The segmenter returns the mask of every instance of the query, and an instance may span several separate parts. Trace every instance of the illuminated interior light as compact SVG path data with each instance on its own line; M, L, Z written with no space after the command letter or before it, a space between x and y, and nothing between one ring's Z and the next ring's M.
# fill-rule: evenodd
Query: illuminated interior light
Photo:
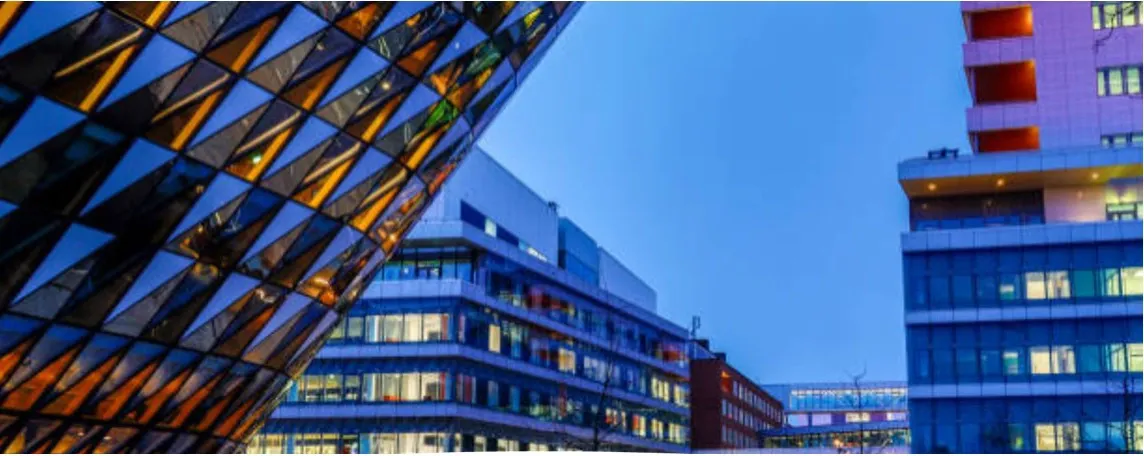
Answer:
M927 186L928 190L930 191L934 191L937 189L937 185L934 183L929 183Z

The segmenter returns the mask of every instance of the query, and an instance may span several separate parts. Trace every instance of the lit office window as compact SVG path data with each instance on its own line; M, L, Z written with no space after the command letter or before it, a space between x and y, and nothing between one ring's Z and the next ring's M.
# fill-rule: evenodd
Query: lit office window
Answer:
M1128 366L1127 351L1124 344L1119 343L1105 344L1105 365L1108 371L1113 372L1124 372L1128 370Z
M1144 344L1140 343L1127 343L1128 366L1128 370L1132 372L1140 372L1144 371Z
M1115 96L1127 94L1134 95L1141 93L1141 66L1126 66L1124 67L1115 67L1105 68L1098 70L1097 87L1098 96Z
M1045 273L1047 295L1049 299L1068 299L1071 295L1071 291L1068 271L1050 271Z
M1025 275L1025 289L1026 299L1031 300L1041 300L1046 299L1047 294L1046 291L1045 274L1042 272L1027 272Z
M500 327L494 324L490 324L489 329L488 350L495 353L501 353L501 334Z
M1123 295L1128 296L1139 296L1144 294L1144 268L1138 267L1126 267L1121 269L1121 280Z
M846 423L864 423L870 421L870 414L866 412L856 413L855 411L850 413L846 413L845 417Z
M1052 369L1053 374L1075 374L1075 354L1071 345L1063 345L1061 346L1054 346L1051 353Z
M1052 366L1050 352L1050 347L1044 346L1037 347L1032 347L1029 349L1030 357L1031 373L1035 375L1050 374L1052 373Z
M1135 26L1140 24L1141 16L1140 8L1138 2L1117 2L1092 2L1091 7L1092 12L1093 28L1095 30Z

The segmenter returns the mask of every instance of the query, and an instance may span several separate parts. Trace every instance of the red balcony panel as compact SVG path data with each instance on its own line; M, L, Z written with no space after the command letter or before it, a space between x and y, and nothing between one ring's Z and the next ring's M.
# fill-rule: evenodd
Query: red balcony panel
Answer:
M1013 63L972 67L971 72L973 80L975 103L1031 102L1037 100L1035 65L1033 60Z
M986 153L1031 150L1036 150L1040 148L1038 127L1033 126L1021 128L974 132L974 143L977 153Z
M968 31L971 41L1028 36L1032 36L1033 30L1032 10L1030 6L1020 6L1022 7L980 11L969 13L966 16Z

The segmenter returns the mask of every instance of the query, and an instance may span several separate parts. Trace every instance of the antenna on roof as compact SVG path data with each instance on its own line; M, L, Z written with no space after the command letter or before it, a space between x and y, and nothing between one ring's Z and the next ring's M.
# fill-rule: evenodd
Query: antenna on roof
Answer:
M547 202L547 206L554 211L558 211L559 206L557 202L551 200Z

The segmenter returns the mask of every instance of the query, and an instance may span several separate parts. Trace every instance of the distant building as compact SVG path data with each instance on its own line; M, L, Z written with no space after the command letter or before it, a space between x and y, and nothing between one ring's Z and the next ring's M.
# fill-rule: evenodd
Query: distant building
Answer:
M860 382L857 386L851 382L767 385L763 388L782 402L785 424L781 428L762 430L762 446L768 453L777 450L804 450L813 449L822 452L902 453L908 451L909 438L906 382Z
M374 281L307 370L295 383L260 435L249 443L251 451L273 453L392 453L593 449L597 429L601 451L688 452L689 394L685 330L655 314L655 292L557 211L477 147Z
M708 340L699 340L695 342L693 357L690 364L692 395L691 407L692 445L693 450L751 450L760 448L759 431L779 427L782 423L782 404L728 363L724 353L710 353Z

